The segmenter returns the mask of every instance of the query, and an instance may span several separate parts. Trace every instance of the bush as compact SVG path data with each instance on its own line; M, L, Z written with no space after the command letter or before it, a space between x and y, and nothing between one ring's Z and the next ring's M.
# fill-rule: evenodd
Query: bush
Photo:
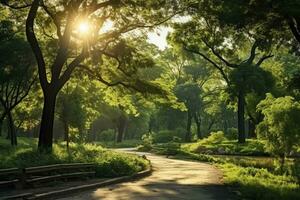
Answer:
M219 131L215 132L211 132L209 136L209 137L206 138L202 140L200 140L200 144L218 144L222 143L222 142L227 140L227 139L222 131Z
M142 138L142 145L138 146L138 150L143 151L151 151L153 147L153 138L152 134L148 133L147 133L143 135Z
M177 136L177 133L174 131L166 130L162 130L157 133L153 134L153 143L166 143L172 141L174 136Z
M270 94L268 94L265 100L261 101L258 106L258 110L261 111L264 116L263 121L259 124L257 128L259 137L265 139L266 139L266 150L276 156L281 158L281 167L283 167L285 157L290 154L293 148L297 145L300 140L300 124L298 119L300 118L300 105L294 98L289 96L277 98L275 98Z
M230 140L234 140L238 139L238 132L237 128L229 128L227 129L226 138L228 138Z
M174 130L161 130L157 133L154 133L153 136L153 143L165 143L169 142L177 140L176 141L178 142L183 140L185 136L186 130L182 128L177 128Z
M115 130L111 129L106 129L108 130L105 130L99 133L98 136L98 140L103 141L114 141L115 139Z
M148 161L136 155L117 152L107 150L103 148L99 145L87 144L80 144L70 143L69 153L65 146L62 142L58 144L54 144L53 151L51 154L47 154L38 152L35 145L25 145L21 144L18 148L10 148L10 150L6 150L0 149L0 169L7 168L14 168L12 167L21 168L39 166L46 165L66 163L89 162L96 164L96 177L113 177L126 175L130 175L145 169L150 166L149 165ZM20 143L22 143L21 138L19 138Z

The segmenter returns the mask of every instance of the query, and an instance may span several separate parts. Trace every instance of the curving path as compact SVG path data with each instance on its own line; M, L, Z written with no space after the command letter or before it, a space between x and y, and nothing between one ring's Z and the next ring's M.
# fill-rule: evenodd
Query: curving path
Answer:
M158 156L150 154L146 154L147 158L151 160L154 170L152 175L143 179L131 182L113 185L91 191L88 191L65 198L61 200L131 200L197 200L230 200L230 194L227 188L222 185L222 175L218 169L211 165L203 163L171 159L162 156Z

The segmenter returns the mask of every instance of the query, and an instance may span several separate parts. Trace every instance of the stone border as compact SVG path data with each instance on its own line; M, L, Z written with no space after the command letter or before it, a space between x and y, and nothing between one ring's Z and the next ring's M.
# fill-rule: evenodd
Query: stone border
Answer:
M28 194L24 195L20 194L15 196L5 197L2 199L0 198L1 200L20 199L30 200L49 199L55 199L59 197L63 197L69 194L72 194L77 193L96 188L104 187L109 185L121 183L134 180L143 178L152 174L153 171L152 166L150 160L146 159L150 162L149 163L150 168L146 170L142 171L130 176L127 176L119 177L104 181L96 183L77 186L72 187L64 189L48 192L37 194Z

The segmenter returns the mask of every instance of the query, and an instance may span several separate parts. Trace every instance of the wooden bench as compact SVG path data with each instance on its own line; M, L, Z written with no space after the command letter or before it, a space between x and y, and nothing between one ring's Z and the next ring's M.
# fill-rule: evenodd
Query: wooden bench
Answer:
M24 186L28 187L29 186L33 186L37 183L41 183L51 181L62 180L71 179L69 178L87 177L91 177L95 176L95 165L91 163L75 163L71 164L59 164L44 166L34 167L24 168L22 172L23 176L23 180L22 181Z
M0 169L0 187L4 187L15 186L19 183L20 183L21 171L20 169L16 168L11 168L7 169Z
M26 168L22 169L15 168L5 169L0 169L0 187L9 187L14 186L17 188L23 188L35 186L36 184L59 180L66 180L72 178L88 177L92 177L96 175L95 169L95 165L91 163L74 163L70 164L59 164Z

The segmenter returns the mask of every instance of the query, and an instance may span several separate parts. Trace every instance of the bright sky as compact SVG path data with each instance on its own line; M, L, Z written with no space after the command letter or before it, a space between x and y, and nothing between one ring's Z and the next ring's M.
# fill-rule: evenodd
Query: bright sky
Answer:
M148 42L153 44L157 46L160 50L164 50L168 45L167 40L166 40L169 33L172 29L170 28L164 27L160 27L162 28L159 28L153 32L148 33Z
M168 27L164 27L162 26L158 28L153 32L148 33L148 42L153 44L157 46L160 50L163 50L168 47L168 44L166 39L169 33L172 32L172 28ZM172 19L173 22L180 23L185 23L192 19L191 18L190 16L180 16Z

